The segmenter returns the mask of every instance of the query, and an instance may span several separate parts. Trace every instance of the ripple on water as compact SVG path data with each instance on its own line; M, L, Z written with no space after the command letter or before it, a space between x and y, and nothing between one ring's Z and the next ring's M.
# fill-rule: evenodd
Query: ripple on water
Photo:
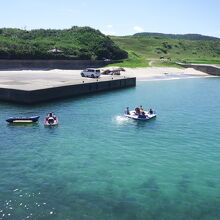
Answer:
M26 219L33 218L31 219L47 218L52 215L56 215L56 211L55 208L51 207L51 205L45 201L44 195L41 194L41 192L29 193L31 192L26 192L23 190L16 188L10 192L9 199L4 200L0 200L0 219Z

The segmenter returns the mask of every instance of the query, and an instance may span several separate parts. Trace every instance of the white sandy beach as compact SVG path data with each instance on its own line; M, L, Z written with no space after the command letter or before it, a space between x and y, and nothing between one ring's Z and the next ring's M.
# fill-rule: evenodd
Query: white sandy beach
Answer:
M185 78L200 77L213 77L213 76L200 71L198 71L192 68L184 68L164 67L148 67L144 68L124 68L125 72L121 71L121 75L127 77L136 77L138 81L155 80L160 80L179 79ZM39 74L40 77L44 74L50 77L54 75L56 77L74 76L74 78L80 76L80 72L83 70L72 70L56 69L52 69L46 70L48 69L36 70L26 70L16 69L18 70L6 71L0 71L0 78L3 72L4 73L29 73L34 76L34 75ZM101 68L101 72L107 69L113 70L119 68L117 67L111 67L107 68ZM102 75L100 76L102 77L106 77L108 76Z
M6 70L0 71L0 87L5 88L24 89L31 90L35 88L39 89L57 86L61 86L65 85L81 83L83 81L87 82L96 80L97 79L86 78L82 78L80 74L81 70L72 70L52 69L48 70L44 69L40 70L18 70ZM191 68L183 69L176 68L158 67L149 67L145 68L125 68L124 72L122 71L120 77L136 77L137 81L167 80L180 79L190 78L207 77L215 77L205 73L195 70ZM101 75L100 80L107 80L112 77L116 79L118 76ZM112 67L107 69L113 69L117 67ZM102 69L102 71L106 69Z
M121 71L121 75L127 77L136 77L138 81L164 80L181 79L186 78L207 77L214 77L210 75L200 71L198 71L192 68L183 68L163 67L147 67L145 68L124 68L125 72ZM75 76L79 76L81 71L82 70L64 70L56 69L54 70L50 70L46 72L49 72L58 74L61 73L66 74L70 74ZM110 68L101 68L101 71L108 69L112 70L118 68L116 67L112 67ZM101 77L106 77L105 75L101 75Z
M210 75L200 71L198 71L192 68L183 68L163 67L147 67L145 68L124 68L125 70L125 72L121 72L121 75L129 77L133 77L134 76L136 77L138 81L161 80L165 80L180 79L187 78L206 77L214 77ZM110 68L113 69L115 68Z

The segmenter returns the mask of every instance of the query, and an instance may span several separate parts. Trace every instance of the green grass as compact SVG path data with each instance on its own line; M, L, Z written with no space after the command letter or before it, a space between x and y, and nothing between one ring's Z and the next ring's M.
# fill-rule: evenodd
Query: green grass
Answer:
M28 31L18 29L4 28L0 28L0 59L61 59L84 60L99 60L105 58L116 60L123 60L118 63L109 65L109 66L130 67L130 68L155 66L162 67L179 67L175 62L209 64L220 64L220 40L192 40L174 39L161 36L160 37L152 36L126 36L122 37L114 36L106 36L99 31L88 27L72 27L71 29L59 30L45 30L43 29ZM48 53L53 48L57 48L63 51L62 53ZM160 59L161 55L165 59Z
M214 60L210 59L209 60L203 59L186 59L187 64L188 63L201 64L213 64L220 65L220 60L218 60L216 59L217 60L212 59Z
M129 68L144 67L149 67L149 60L148 60L144 57L143 56L139 56L132 51L128 51L129 57L128 59L125 59L117 63L113 64L106 65L108 66L106 67L110 66L108 67L114 66L125 67Z
M109 67L114 66L123 67L131 68L142 67L149 67L148 61L147 61L143 59L126 59L124 60L114 64L110 64L105 67Z
M110 67L114 66L121 67L133 68L144 67L169 67L182 68L181 66L175 63L167 61L151 60L153 63L153 65L149 65L150 60L142 59L127 59L120 62L112 64L110 64L104 67Z
M152 61L152 66L165 67L176 67L180 68L181 67L175 63L178 62L193 63L216 64L220 64L220 41L216 40L187 40L166 38L160 37L161 38L150 36L127 36L121 37L111 36L111 39L121 48L128 52L129 56L128 59L121 63L121 66L128 67L140 67L149 66L149 62ZM162 55L166 59L159 60Z
M0 28L0 59L61 59L84 60L98 60L106 58L116 60L129 58L127 52L121 49L107 36L106 36L99 31L88 27L73 27L69 29L59 30L47 29L49 30L41 29L28 31L24 30L9 28ZM61 51L60 53L47 52L55 47Z
M164 61L158 61L154 62L154 65L152 66L159 67L172 67L179 68L183 68L183 67L174 62Z

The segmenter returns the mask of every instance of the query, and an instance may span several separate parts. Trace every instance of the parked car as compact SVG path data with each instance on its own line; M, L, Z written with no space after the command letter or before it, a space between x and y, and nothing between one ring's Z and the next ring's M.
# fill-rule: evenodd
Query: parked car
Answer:
M101 74L101 71L98 69L86 68L88 69L86 69L81 72L81 76L84 77L98 78Z
M111 70L107 69L105 70L100 74L105 75L111 75Z
M120 75L121 73L119 72L124 71L125 71L125 69L120 67L121 68L117 68L110 70L111 69L106 69L100 74L107 75Z

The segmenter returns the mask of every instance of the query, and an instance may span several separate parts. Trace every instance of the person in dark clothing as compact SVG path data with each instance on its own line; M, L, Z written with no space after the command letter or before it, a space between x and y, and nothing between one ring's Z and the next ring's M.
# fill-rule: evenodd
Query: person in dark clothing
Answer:
M153 114L153 110L151 109L149 109L149 114Z
M135 113L136 115L140 115L140 108L138 107L135 108Z
M130 115L129 107L126 107L125 112L125 114Z

